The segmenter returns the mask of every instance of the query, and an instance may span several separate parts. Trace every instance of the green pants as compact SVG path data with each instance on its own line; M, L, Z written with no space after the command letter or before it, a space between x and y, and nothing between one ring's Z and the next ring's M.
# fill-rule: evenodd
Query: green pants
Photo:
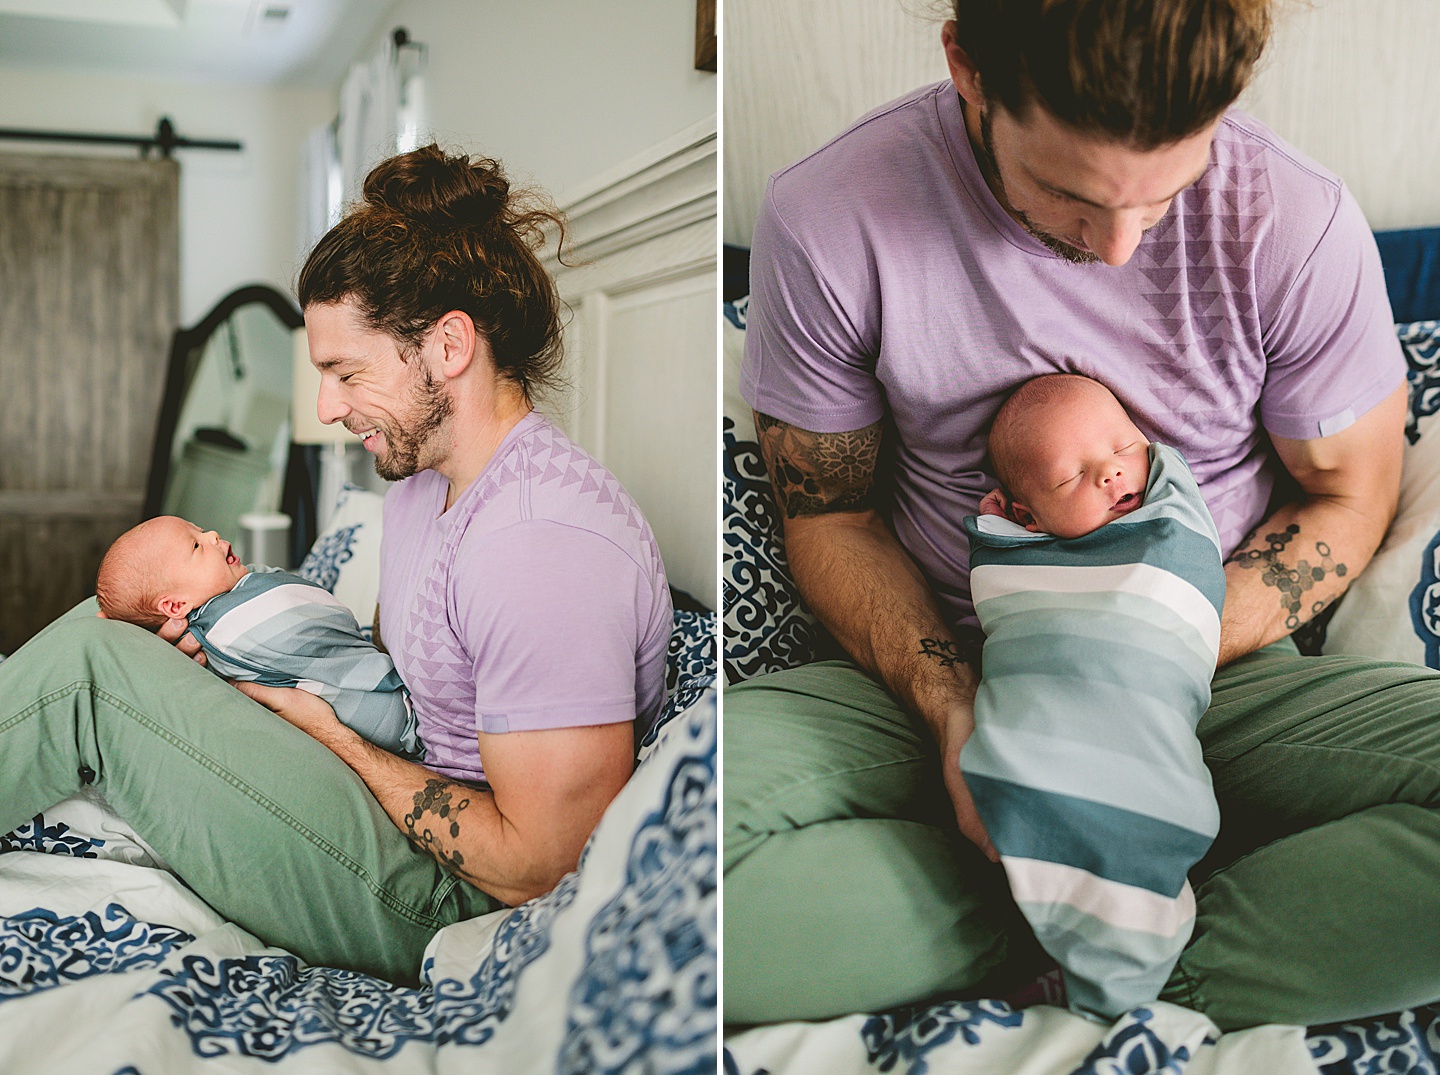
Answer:
M7 831L81 788L83 767L106 799L209 905L268 944L281 946L311 963L370 973L404 985L417 982L424 946L439 927L498 908L501 904L444 871L433 859L414 850L356 775L330 751L140 627L97 619L90 600L52 624L0 665L0 832Z
M1196 928L1162 997L1204 1012L1225 1030L1269 1022L1309 1025L1387 1012L1440 999L1440 675L1423 668L1344 657L1301 658L1287 639L1217 672L1212 705L1198 729L1221 809L1221 833L1213 849L1192 873L1198 905ZM891 1007L942 995L996 995L1045 965L1010 895L1002 872L959 836L942 786L938 759L926 729L877 684L849 664L828 662L762 677L726 690L724 714L724 886L725 1020L732 1024L812 1019Z

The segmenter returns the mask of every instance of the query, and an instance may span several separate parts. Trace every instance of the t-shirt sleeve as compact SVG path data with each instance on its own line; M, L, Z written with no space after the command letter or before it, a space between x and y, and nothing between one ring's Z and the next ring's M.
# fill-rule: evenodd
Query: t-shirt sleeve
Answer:
M857 296L876 293L864 281L848 279L871 271L859 236L833 230L823 236L827 249L820 255L800 235L813 230L814 206L797 206L787 215L777 203L777 186L784 174L770 182L756 223L750 262L751 284L744 359L741 370L741 394L754 410L814 432L842 432L861 428L881 419L885 411L884 392L874 374L878 339L872 339L871 316ZM828 279L815 260L821 257L829 263L843 264L847 280Z
M474 667L476 730L489 733L609 724L636 718L636 659L645 622L640 610L649 607L651 584L631 558L608 540L588 530L548 521L520 522L460 548L452 583L457 625Z
M1336 211L1327 229L1281 299L1264 338L1269 365L1259 408L1266 431L1284 439L1307 440L1339 433L1383 400L1403 381L1406 365L1395 332L1376 242L1351 193L1342 188Z

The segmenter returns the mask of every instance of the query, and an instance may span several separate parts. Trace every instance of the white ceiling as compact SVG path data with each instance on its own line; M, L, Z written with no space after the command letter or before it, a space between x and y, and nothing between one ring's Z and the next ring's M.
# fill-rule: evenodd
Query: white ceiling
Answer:
M286 84L333 86L339 83L356 55L394 7L396 0L0 0L0 66L131 77L164 81Z

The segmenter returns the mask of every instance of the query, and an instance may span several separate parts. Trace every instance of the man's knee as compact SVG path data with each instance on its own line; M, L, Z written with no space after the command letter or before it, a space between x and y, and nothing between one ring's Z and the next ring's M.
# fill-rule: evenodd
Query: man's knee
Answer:
M858 817L901 819L944 827L954 825L934 748L918 721L904 712L885 690L853 666L828 661L759 678L727 691L724 733L726 861L732 864L776 833L786 833L812 825Z

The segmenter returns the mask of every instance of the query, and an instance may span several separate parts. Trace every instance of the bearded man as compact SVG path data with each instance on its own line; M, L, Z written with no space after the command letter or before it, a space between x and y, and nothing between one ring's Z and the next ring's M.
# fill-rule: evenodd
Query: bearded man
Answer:
M1231 106L1248 81L1271 28L1266 0L958 0L941 36L951 78L885 106L771 180L753 238L751 301L742 381L784 519L785 549L801 594L852 658L758 678L725 693L726 1021L748 1023L875 1010L943 994L1002 995L1046 967L1004 881L958 765L982 674L962 521L997 483L985 457L985 431L999 404L1023 381L1057 371L1090 376L1111 388L1149 440L1176 446L1192 466L1223 541L1227 587L1212 705L1197 728L1222 813L1220 840L1192 874L1198 906L1192 940L1161 993L1231 1028L1266 1022L1312 1024L1394 1010L1440 997L1440 678L1427 670L1350 658L1302 658L1289 636L1342 594L1379 545L1397 504L1406 388L1377 252L1362 213L1340 181ZM1066 753L1064 727L1026 749Z

